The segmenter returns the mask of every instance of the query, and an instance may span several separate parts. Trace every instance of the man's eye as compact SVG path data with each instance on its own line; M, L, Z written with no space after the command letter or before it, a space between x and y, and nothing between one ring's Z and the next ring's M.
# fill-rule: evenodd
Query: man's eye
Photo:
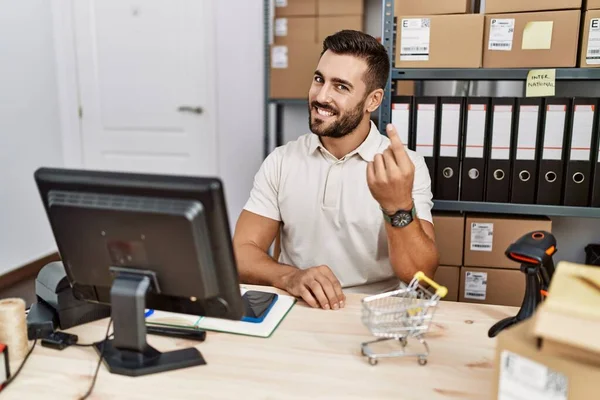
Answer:
M322 83L323 81L323 79L321 77L317 76L315 76L314 80L316 81L314 82Z
M344 85L340 84L337 87L339 90L348 91L348 87Z

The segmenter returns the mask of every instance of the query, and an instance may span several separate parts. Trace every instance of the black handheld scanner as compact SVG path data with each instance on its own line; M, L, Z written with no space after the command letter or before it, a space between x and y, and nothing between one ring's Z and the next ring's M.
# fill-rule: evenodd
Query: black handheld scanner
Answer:
M539 267L545 289L548 287L554 273L554 263L552 257L557 252L557 245L555 237L549 232L543 231L534 231L526 234L510 245L506 250L505 255L512 260L528 266L535 266Z

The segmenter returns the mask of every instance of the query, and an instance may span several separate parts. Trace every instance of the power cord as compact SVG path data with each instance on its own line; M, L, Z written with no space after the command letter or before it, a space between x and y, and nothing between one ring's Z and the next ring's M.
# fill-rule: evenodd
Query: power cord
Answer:
M3 386L3 388L7 387L17 376L20 372L37 344L37 339L35 339L32 346L29 350L16 372L7 380Z
M108 324L104 340L102 342L102 347L100 353L99 358L93 378L90 386L88 390L79 400L84 400L90 396L93 390L99 371L100 366L102 362L103 354L104 356L105 345L109 337L109 331L112 324L112 317L111 317ZM93 346L93 344L89 344L87 345L78 345L84 347Z

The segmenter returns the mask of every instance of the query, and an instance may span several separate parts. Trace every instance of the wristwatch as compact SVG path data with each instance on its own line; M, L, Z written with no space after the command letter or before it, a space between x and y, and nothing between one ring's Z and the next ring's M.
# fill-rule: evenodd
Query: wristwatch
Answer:
M416 211L414 203L410 210L399 210L393 213L394 214L389 214L386 210L382 210L384 217L384 219L394 227L405 227L409 225L414 219L416 215Z

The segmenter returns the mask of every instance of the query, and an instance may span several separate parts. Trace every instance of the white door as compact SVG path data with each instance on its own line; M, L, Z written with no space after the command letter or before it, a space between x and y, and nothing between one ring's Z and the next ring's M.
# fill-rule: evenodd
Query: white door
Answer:
M213 175L217 173L217 143L215 121L216 116L214 47L212 0L72 0L81 124L83 167L93 169L195 175Z

